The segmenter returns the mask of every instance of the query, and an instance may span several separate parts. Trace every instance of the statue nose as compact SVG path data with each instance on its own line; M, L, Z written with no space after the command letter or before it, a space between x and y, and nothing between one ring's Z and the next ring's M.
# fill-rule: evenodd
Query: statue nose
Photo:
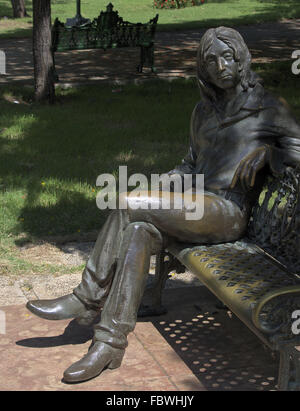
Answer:
M219 57L217 61L217 65L218 69L219 72L223 71L225 68L225 62L223 58Z

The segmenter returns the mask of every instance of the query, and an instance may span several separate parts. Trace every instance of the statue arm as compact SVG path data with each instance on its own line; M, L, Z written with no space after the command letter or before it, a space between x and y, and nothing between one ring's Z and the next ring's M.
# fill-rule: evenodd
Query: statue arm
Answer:
M300 166L300 125L292 115L287 104L288 103L280 103L276 109L274 116L275 130L279 135L270 153L270 157L269 164L272 171L275 175L280 173L285 166L290 166L295 167Z
M300 126L292 116L289 109L286 104L277 102L276 106L266 109L267 117L266 121L262 129L267 136L266 140L267 142L242 159L233 177L230 188L234 188L239 180L244 190L250 190L255 184L256 175L264 166L268 165L272 173L276 176L280 176L286 166L300 166Z
M197 158L194 141L195 141L195 128L197 120L199 120L200 103L198 103L194 109L191 117L190 126L190 144L187 155L183 159L180 165L177 165L175 168L168 172L169 175L175 174L179 174L183 176L185 174L191 174L195 171L196 159ZM200 116L201 118L201 113Z
M257 173L269 162L270 154L270 145L263 145L252 152L242 159L233 177L230 187L232 190L239 182L245 192L254 187L255 182Z

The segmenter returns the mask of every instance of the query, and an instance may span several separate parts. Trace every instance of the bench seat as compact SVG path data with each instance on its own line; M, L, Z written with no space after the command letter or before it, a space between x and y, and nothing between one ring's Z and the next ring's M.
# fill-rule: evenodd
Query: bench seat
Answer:
M175 242L171 244L156 257L155 281L146 289L139 313L140 316L151 315L159 315L166 312L161 302L162 289L171 272L183 273L186 268L191 272L268 347L280 353L278 388L282 390L300 390L300 329L294 327L294 323L300 313L300 168L295 169L287 167L280 178L269 175L259 197L252 209L245 237L238 241L212 245L200 245Z
M278 319L272 319L271 301L273 304L276 299L293 295L299 295L299 309L300 307L300 278L295 274L290 273L286 268L256 245L246 241L236 241L236 242L214 245L202 246L175 244L168 248L169 252L181 262L190 271L220 300L268 345L275 349L274 342L269 338L282 324L278 324ZM290 315L289 323L293 320Z

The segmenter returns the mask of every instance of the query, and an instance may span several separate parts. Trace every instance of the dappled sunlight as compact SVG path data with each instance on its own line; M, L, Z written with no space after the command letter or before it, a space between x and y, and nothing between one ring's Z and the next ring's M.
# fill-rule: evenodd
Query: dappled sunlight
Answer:
M10 100L19 94L6 88L3 93L11 98L2 99L2 113L0 117L0 127L2 131L0 138L0 170L1 174L0 189L0 202L4 205L5 213L10 210L8 223L2 226L3 235L13 232L16 236L20 231L36 237L51 235L55 233L59 235L89 231L100 227L106 216L106 212L98 209L96 203L96 195L100 188L96 186L96 178L103 173L115 173L118 179L118 165L128 165L128 175L141 172L148 176L151 172L166 172L179 162L185 153L188 136L188 125L191 111L198 98L198 91L192 83L173 85L174 96L170 107L165 104L169 101L169 85L165 83L155 83L142 86L124 86L121 93L113 93L110 85L72 90L58 90L58 103L51 107L32 104L13 104ZM176 121L165 118L170 108L176 116ZM172 153L168 150L170 137L172 136ZM149 113L148 108L155 105L155 110ZM182 110L181 102L185 100L185 106Z
M1 17L0 25L1 23L1 31L12 32L15 30L17 24L17 28L20 29L27 29L32 27L32 18L23 18L19 21L15 19L1 16L0 19Z
M279 358L261 343L257 338L228 308L220 305L220 301L204 286L195 287L195 286L185 290L181 288L164 290L163 303L168 312L152 321L154 325L161 335L168 343L197 379L205 391L276 391L277 377ZM178 309L178 301L180 301L180 309Z
M125 20L135 23L138 22L145 23L159 12L159 20L158 31L164 31L188 29L199 29L205 27L215 26L220 24L234 26L242 24L257 23L265 21L275 21L283 18L292 18L299 17L300 13L300 7L298 2L294 0L284 2L251 0L206 0L203 5L181 9L155 9L153 0L133 0L124 3L124 0L113 0L114 7ZM32 18L14 20L10 19L2 20L3 16L12 17L10 0L3 0L0 5L0 35L6 36L30 36ZM74 17L76 13L76 5L74 0L51 0L53 22L57 16L63 23L68 18ZM86 18L92 19L98 16L101 10L104 10L109 2L108 0L82 1L81 6L82 15ZM32 17L32 8L31 1L27 0L26 5L28 12Z
M61 84L96 82L108 82L119 85L131 81L136 83L151 79L160 78L169 79L182 76L188 78L196 75L196 53L199 41L206 29L202 28L183 32L157 32L155 39L155 65L157 72L153 74L147 66L142 73L137 73L137 67L140 57L138 48L132 48L100 50L81 50L56 53L56 66ZM266 23L255 26L239 26L239 31L244 38L250 50L254 62L268 62L280 60L291 60L291 55L294 50L300 49L300 38L299 34L300 22L296 20L289 21L285 20L278 23ZM0 83L4 84L10 81L33 84L33 64L31 39L16 39L15 41L1 40L1 48L5 51L7 59L7 76L0 76ZM226 21L222 21L222 25L227 25Z
M9 93L3 93L3 94L2 98L8 102L14 104L22 104L29 105L30 103L26 101L21 98L15 96Z
M100 188L95 186L98 175L105 173L112 173L118 182L119 165L127 165L128 176L137 173L142 173L149 177L151 173L160 174L167 172L179 163L186 153L189 139L189 126L190 116L195 104L199 99L199 92L195 80L180 80L170 83L156 80L139 85L116 85L104 84L97 86L68 89L57 89L57 104L51 107L34 104L14 104L13 99L26 103L30 102L32 90L23 88L23 95L18 88L4 88L0 118L0 200L7 221L2 225L2 235L24 232L37 237L57 232L61 235L87 231L101 226L106 214L96 207L96 195ZM272 65L257 65L257 69L266 81L266 87L277 94L282 94L288 102L293 104L299 114L299 102L293 94L298 79L290 71L289 63Z
M136 157L136 155L132 153L132 150L131 150L127 152L122 152L118 154L115 158L115 161L123 163L123 162L127 163L127 162L135 159Z

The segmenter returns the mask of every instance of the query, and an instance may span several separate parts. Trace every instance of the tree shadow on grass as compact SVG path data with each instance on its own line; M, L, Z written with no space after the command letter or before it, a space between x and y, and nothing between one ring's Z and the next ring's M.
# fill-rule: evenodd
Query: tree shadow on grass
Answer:
M32 25L30 21L22 23L25 24L26 24L30 27L19 28L21 27L15 28L14 28L5 31L5 34L0 34L0 40L2 39L27 38L32 37Z
M174 168L185 154L188 144L188 123L195 103L200 99L195 81L183 81L172 84L160 81L146 83L143 87L130 86L118 89L118 93L112 93L112 86L108 85L73 89L58 97L57 105L50 107L26 104L1 103L3 116L0 120L0 126L6 124L0 140L0 187L5 193L5 216L9 215L11 227L10 232L17 236L21 232L37 238L76 235L80 238L82 233L99 230L107 216L109 210L98 210L96 202L97 191L96 180L99 175L105 173L113 174L118 182L119 165L127 166L128 177L135 173L142 173L149 177L153 173L160 174ZM272 87L276 90L283 90L282 80L286 90L294 90L295 77L287 64L280 72L276 70L267 76L268 82L277 80ZM19 127L22 138L15 138L15 132Z
M194 104L193 98L187 93L186 106L182 111L180 98L177 99L175 110L179 112L177 117L186 118L186 122L179 121L182 129L172 143L174 158L170 154L168 141L162 138L165 126L161 120L166 117L161 114L161 109L167 116L168 110L164 103L168 98L168 84L151 84L142 89L124 91L120 94L113 94L110 86L89 87L71 91L62 97L58 97L57 104L51 107L28 104L3 103L4 118L0 120L5 126L0 142L0 168L1 182L4 192L8 193L6 206L11 217L12 231L15 236L21 232L33 237L44 238L48 236L77 234L99 229L107 216L109 210L99 210L96 203L96 198L99 188L95 186L98 175L108 173L115 175L118 182L119 165L127 165L128 176L140 171L149 175L154 171L158 173L168 171L184 154L188 137L180 141ZM166 92L158 106L152 109L152 115L148 118L146 114L155 94L155 90L164 88ZM21 130L21 138L12 138L16 128ZM199 92L195 88L195 101ZM170 125L175 130L177 124Z
M186 22L184 21L180 21L176 23L162 23L158 22L157 31L172 31L195 30L200 30L204 28L216 27L221 25L226 26L236 26L261 23L266 22L277 21L284 17L287 18L299 18L300 14L300 7L298 2L292 0L283 4L279 2L271 9L271 2L265 2L266 6L262 8L259 13L237 17L224 17L216 19L212 18L199 18L195 20ZM0 38L26 37L30 37L33 31L29 28L15 28L4 33ZM11 16L11 9L4 4L0 10L0 17L6 15ZM210 2L215 4L217 8L219 3L226 3L226 0L217 0ZM30 3L26 3L29 14L32 15L32 11L31 2ZM194 9L200 9L204 6L202 5L194 7ZM159 12L159 9L153 9L154 13ZM135 23L134 18L129 21ZM172 10L175 14L177 10ZM52 20L54 15L52 11Z
M0 5L0 18L4 16L6 16L12 18L13 14L12 7L9 0L5 2L2 1ZM32 1L29 0L25 0L25 6L28 13L32 14Z

